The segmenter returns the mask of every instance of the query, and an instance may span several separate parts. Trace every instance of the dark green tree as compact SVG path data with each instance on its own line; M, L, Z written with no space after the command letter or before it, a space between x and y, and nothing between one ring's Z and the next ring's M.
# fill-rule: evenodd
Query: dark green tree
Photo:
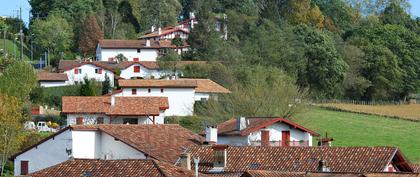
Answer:
M112 89L110 81L110 79L106 73L105 76L105 80L106 81L102 82L102 95L108 94L111 90Z
M82 84L81 83L80 91L80 95L83 96L97 96L96 88L95 86L95 82L92 80L87 79L89 78L84 78L84 80Z

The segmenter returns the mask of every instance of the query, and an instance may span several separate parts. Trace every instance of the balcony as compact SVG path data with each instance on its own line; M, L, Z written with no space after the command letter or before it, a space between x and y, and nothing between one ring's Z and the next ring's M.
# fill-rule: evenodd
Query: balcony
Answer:
M309 147L309 141L285 141L287 142L281 141L270 141L270 146L279 147ZM251 146L261 146L261 141L251 141L250 147Z

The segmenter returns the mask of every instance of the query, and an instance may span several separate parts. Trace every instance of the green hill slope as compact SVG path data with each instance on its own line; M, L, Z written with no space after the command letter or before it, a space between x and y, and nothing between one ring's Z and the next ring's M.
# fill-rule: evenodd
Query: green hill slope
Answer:
M334 137L333 146L395 146L399 147L411 162L420 162L420 122L414 122L410 121L386 118L378 116L373 116L325 110L319 108L315 108L307 112L297 115L292 120L315 131L325 136L325 132L328 132L328 136Z
M6 50L9 55L15 55L15 48L16 50L16 57L20 58L20 52L21 48L20 48L21 46L19 42L16 42L16 45L12 40L6 39ZM24 43L23 47L23 51L24 55L23 56L25 60L29 60L30 58L30 48L28 48ZM4 46L4 42L3 39L0 39L0 50L3 50Z

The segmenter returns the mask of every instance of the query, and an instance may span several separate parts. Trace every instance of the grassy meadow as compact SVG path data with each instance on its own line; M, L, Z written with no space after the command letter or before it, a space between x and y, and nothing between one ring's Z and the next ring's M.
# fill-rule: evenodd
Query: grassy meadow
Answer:
M328 136L334 137L333 146L398 146L411 162L420 163L420 122L416 122L399 119L394 119L378 116L328 110L314 107L305 112L295 115L292 120L325 136L325 132L328 132Z

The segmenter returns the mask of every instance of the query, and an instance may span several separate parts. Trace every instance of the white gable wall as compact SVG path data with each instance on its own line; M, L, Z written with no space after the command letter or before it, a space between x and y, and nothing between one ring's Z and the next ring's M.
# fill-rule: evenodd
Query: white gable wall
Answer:
M165 112L165 116L191 116L193 113L195 100L194 102L194 96L195 92L194 88L162 88L164 93L161 93L161 88L150 88L152 92L148 93L148 88L124 88L122 94L118 94L121 96L143 96L147 97L154 96L164 97L168 97L169 107ZM132 95L132 89L137 89L137 95Z
M108 133L101 132L101 154L100 159L109 159L107 160L116 159L145 159L146 157L142 152L138 151L124 143L107 134Z
M66 148L72 149L72 138L71 131L67 130L50 139L27 151L21 154L14 159L14 176L20 175L21 170L20 167L21 161L29 161L28 165L29 169L29 173L35 172L43 169L63 162L70 158L66 152Z
M105 74L109 77L111 85L112 87L114 84L114 73L108 70L106 70L102 68L102 74L95 73L95 69L99 69L101 68L91 64L86 64L79 67L74 68L63 72L67 74L69 81L69 83L73 85L76 83L74 82L83 82L85 77L86 77L89 79L93 79L99 82L101 82L105 81ZM81 73L75 74L75 69L81 69Z
M138 54L137 49L124 49L120 48L122 49L100 49L96 51L101 53L96 55L98 56L97 60L104 61L109 61L110 58L114 58L119 54L123 54L128 60L129 61L133 61L134 58L139 58L139 61L156 61L157 57L158 57L159 51L158 49L140 49L140 51Z
M69 85L67 81L41 81L39 82L40 86L41 87L57 87Z
M161 72L160 74L159 70L153 70L145 68L143 65L138 64L134 64L124 69L122 69L120 74L120 78L121 77L125 79L130 79L133 77L139 77L146 78L148 79L152 77L152 76L157 79L160 78L161 78ZM134 66L140 66L140 72L136 73L134 71Z
M93 159L97 158L98 150L96 146L97 145L97 141L100 141L97 134L100 133L97 131L72 131L73 149L73 157L76 158L89 159Z

